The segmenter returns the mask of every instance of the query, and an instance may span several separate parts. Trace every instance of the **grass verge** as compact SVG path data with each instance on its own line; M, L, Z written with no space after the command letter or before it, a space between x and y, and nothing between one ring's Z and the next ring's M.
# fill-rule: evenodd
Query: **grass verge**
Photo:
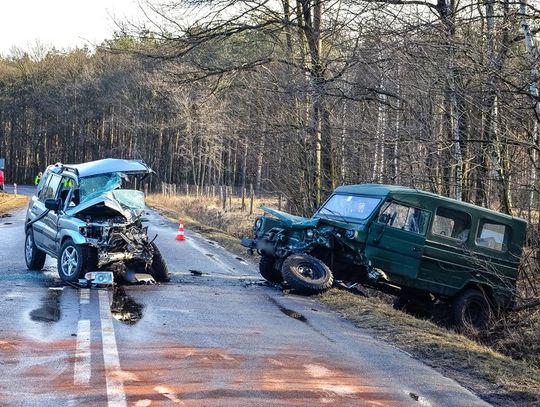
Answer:
M380 298L366 298L341 290L333 289L317 297L319 300L342 316L352 321L359 327L367 330L375 336L405 351L463 385L485 400L496 405L521 405L525 406L540 405L540 371L523 361L515 360L475 341L446 328L439 326L428 320L419 319L400 311L395 310Z
M15 196L11 194L4 193L0 193L0 215L4 214L13 209L21 207L27 204L28 200L27 196L19 195Z

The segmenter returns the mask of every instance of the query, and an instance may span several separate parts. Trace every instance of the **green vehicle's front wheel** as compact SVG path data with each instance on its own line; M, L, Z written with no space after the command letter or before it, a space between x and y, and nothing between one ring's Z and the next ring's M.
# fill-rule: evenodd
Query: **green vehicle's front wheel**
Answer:
M275 283L279 283L283 282L283 277L280 270L275 270L275 258L273 257L262 255L259 262L259 271L263 278L270 282Z
M320 260L312 256L305 254L295 254L286 258L282 266L281 272L284 279L295 291L305 294L317 294L327 290L332 287L334 279L332 272L327 265Z

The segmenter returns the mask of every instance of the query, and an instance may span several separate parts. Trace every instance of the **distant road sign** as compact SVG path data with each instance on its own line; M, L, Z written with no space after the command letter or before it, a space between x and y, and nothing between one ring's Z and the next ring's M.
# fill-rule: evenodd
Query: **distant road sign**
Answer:
M0 158L0 170L3 170L5 167L5 160L4 158Z

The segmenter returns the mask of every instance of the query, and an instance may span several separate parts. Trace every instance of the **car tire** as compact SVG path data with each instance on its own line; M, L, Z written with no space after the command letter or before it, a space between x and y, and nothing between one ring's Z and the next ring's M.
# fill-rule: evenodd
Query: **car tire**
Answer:
M154 279L158 282L170 282L170 274L167 265L164 260L163 257L155 243L151 243L154 251L153 259L151 267L151 274Z
M489 302L484 293L476 289L469 289L460 294L454 301L452 311L454 325L461 331L476 332L486 329L492 321L493 316L493 312Z
M62 281L69 284L78 282L78 279L82 277L84 273L90 271L94 266L95 261L93 261L92 250L91 248L75 244L72 239L67 238L61 246L57 260L57 266L59 275Z
M283 279L298 293L310 295L313 294L318 294L327 290L332 287L334 279L331 271L328 266L318 259L312 256L305 254L295 254L286 258L281 269Z
M260 273L264 279L270 282L275 283L279 283L283 282L283 277L281 271L275 269L275 262L276 262L274 257L262 255L259 262L259 269Z
M38 249L34 241L33 233L33 229L29 228L26 233L25 246L25 259L27 267L30 270L40 271L43 269L46 258L46 253Z

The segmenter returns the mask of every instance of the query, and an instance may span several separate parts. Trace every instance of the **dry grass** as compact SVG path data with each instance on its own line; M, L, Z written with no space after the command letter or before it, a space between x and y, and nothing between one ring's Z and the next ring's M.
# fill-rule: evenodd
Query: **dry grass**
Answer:
M218 198L205 197L169 196L158 194L151 194L146 197L146 203L159 211L172 220L177 222L179 218L183 218L187 227L197 230L209 238L216 241L236 254L245 256L247 250L240 245L240 239L252 234L251 230L256 218L262 215L261 206L277 207L277 199L254 199L254 213L249 216L249 201L245 200L248 210L242 211L241 204L241 199L236 197L232 198L232 205L224 211Z
M363 329L369 330L373 335L393 344L417 358L441 371L447 376L455 379L489 402L500 405L540 405L540 371L523 361L517 361L471 339L426 320L419 319L394 309L388 304L379 298L366 298L336 289L332 289L318 297L322 302Z
M28 203L28 197L21 195L15 196L11 194L0 193L0 214L4 214L13 209L21 207Z

